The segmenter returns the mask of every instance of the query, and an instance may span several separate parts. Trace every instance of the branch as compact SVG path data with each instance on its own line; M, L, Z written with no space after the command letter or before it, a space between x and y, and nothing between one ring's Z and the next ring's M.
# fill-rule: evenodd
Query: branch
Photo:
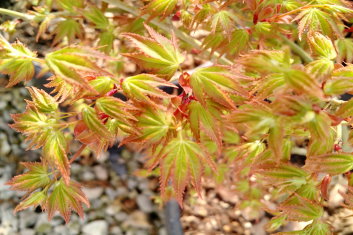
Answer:
M297 44L290 40L285 36L281 34L278 34L278 35L285 43L289 45L289 46L296 54L300 56L305 63L309 63L313 61L313 60L309 54L299 46Z
M2 8L0 8L0 14L6 15L14 17L19 18L30 21L34 20L35 16L33 15L28 14L10 10Z

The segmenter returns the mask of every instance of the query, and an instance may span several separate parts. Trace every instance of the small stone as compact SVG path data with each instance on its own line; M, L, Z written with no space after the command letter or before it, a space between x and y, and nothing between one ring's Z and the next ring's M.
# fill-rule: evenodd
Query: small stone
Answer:
M120 207L119 207L116 205L109 205L105 210L106 214L111 215L115 215L120 211Z
M150 223L148 222L146 214L140 211L134 211L123 224L124 227L131 227L141 229L150 229L151 227Z
M54 232L61 235L71 234L69 228L64 225L58 225L60 226L55 226L54 228Z
M93 170L97 178L97 179L105 181L108 179L108 172L106 168L100 165L98 165L94 167Z
M104 220L98 220L89 223L85 225L84 225L82 230L84 234L89 235L104 235L108 234L108 223Z
M81 179L85 181L90 181L95 179L95 175L90 171L86 171L82 174Z
M142 211L146 213L151 213L153 210L153 205L151 199L145 195L141 194L143 195L138 195L136 200L138 205L141 210Z
M122 235L123 233L123 232L120 227L116 226L112 227L110 230L110 234L118 235Z
M102 194L104 190L102 187L97 187L93 188L82 188L83 191L89 200L98 199Z
M203 217L206 217L208 214L207 210L205 209L207 208L201 207L195 207L194 211L195 215Z
M339 184L334 185L329 194L328 207L332 209L336 208L337 207L341 206L342 203L344 199L340 193L338 192L346 192L347 188L342 185L338 183Z
M35 235L36 231L35 233L35 230L31 229L25 229L20 231L22 232L19 234L24 235Z
M125 221L127 219L128 215L124 212L120 212L118 213L114 215L116 216L114 216L117 221L120 222Z
M24 229L28 227L30 227L36 224L37 218L38 220L38 216L34 211L26 210L25 210L20 213L19 212L20 222L20 228Z

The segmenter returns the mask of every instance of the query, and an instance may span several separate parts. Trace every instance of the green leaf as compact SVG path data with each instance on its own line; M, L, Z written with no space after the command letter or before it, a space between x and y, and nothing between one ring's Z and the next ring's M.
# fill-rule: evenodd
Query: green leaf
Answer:
M133 125L129 122L132 120L136 121L137 119L130 113L128 113L132 110L136 109L136 108L125 102L117 98L109 96L105 96L100 98L96 100L96 107L101 111L111 117L127 124Z
M66 37L67 39L69 44L72 44L76 38L83 39L83 33L84 31L82 26L80 23L73 19L66 19L66 20L59 22L56 27L54 31L55 35L55 37L53 41L53 45L55 45L60 42L62 42Z
M171 140L163 150L162 155L164 156L161 163L161 190L163 194L166 187L170 179L176 194L176 198L181 206L182 204L183 195L186 185L191 182L199 193L200 192L201 184L201 178L203 166L203 162L207 164L214 168L214 163L208 158L206 154L201 148L198 144L190 140L186 139L183 133L179 133L178 137Z
M334 69L334 62L330 60L326 59L321 59L313 61L306 65L305 69L306 73L311 75L314 78L320 82L321 82L330 76L331 76L332 73Z
M98 7L91 5L85 12L84 10L84 15L87 20L95 24L98 29L107 30L110 26L110 24L108 19Z
M315 56L320 59L327 59L332 60L336 58L337 54L334 47L332 42L331 39L325 36L320 33L317 32L310 35L309 35L308 39L311 50Z
M56 211L59 211L64 218L65 222L68 223L71 215L71 210L75 210L82 219L84 215L83 212L82 202L88 207L90 206L89 202L84 194L81 189L81 186L77 183L72 181L68 184L64 183L63 179L55 183L54 188L46 203L45 208L48 212L48 218L51 219Z
M31 194L22 201L15 207L14 212L17 212L28 208L32 206L37 207L35 206L41 205L44 203L47 198L47 195L42 191L38 191L40 192L35 192Z
M211 23L211 28L213 33L217 31L221 31L224 32L229 35L233 27L234 23L232 20L230 11L225 10L220 10L222 11L219 11L215 14L212 16Z
M124 33L123 36L130 40L135 47L140 52L136 53L122 54L132 59L142 67L148 70L156 73L166 78L166 79L170 79L177 70L180 64L184 61L184 57L178 51L176 43L176 39L174 37L170 40L161 35L156 32L151 28L145 24L145 28L146 28L151 38L152 39L135 34L131 33Z
M11 189L29 191L34 190L39 188L43 188L49 184L51 180L49 176L50 176L50 173L47 165L43 162L38 162L28 163L22 162L21 164L27 168L28 170L27 172L21 175L18 175L8 182L6 183L11 186Z
M344 93L353 91L352 86L353 88L353 78L352 80L353 74L353 65L348 65L348 66L335 70L332 75L332 79L327 81L325 84L324 89L325 94L330 95L339 95L344 94Z
M249 33L246 29L237 29L233 31L231 37L229 41L227 39L224 43L224 49L220 49L222 50L222 53L226 53L230 55L237 55L247 48L249 46L249 42L250 38Z
M101 95L104 95L110 91L114 88L114 84L115 84L114 80L107 76L99 76L95 78L94 79L89 81L89 85Z
M266 225L265 227L267 232L273 232L280 228L286 221L287 217L282 215L278 215L278 216L273 217Z
M234 108L235 106L234 102L230 97L230 95L235 95L244 97L248 97L247 91L241 86L237 80L245 77L239 74L235 74L223 67L215 66L210 66L212 67L200 68L194 71L190 78L190 84L194 94L197 99L201 104L205 105L206 98L205 95L206 95L210 98L216 102L225 106Z
M353 169L353 155L349 154L341 153L328 153L330 154L326 154L315 156L311 156L306 159L305 168L306 169L312 172L321 172L326 173L332 175L336 175L345 173Z
M331 120L327 114L323 112L320 112L318 115L316 112L312 120L307 123L308 124L308 128L310 132L311 136L311 138L315 138L324 142L325 143L327 143L330 138L329 139L330 132L327 130L330 130L331 124Z
M11 44L7 41L0 35L0 72L10 75L10 79L7 87L11 87L22 81L27 81L31 80L34 76L35 72L33 61L36 58L37 54L31 51L22 44L18 42Z
M210 111L211 110L206 110L201 104L200 102L195 101L191 101L190 105L189 103L189 108L190 112L189 117L190 127L195 137L199 142L200 140L200 131L203 130L210 139L216 142L219 147L222 145L221 131L219 127L219 123L216 120L212 115Z
M303 93L310 94L314 95L318 97L322 97L322 91L319 85L313 78L303 71L292 69L289 70L285 72L285 77L288 85L295 91L299 93Z
M69 183L70 179L70 168L68 159L66 151L67 147L67 143L63 133L61 131L57 131L51 133L43 148L43 154L45 158L46 159L60 170L61 174L63 178L66 183Z
M335 115L340 117L343 118L347 118L351 116L353 116L353 99L350 99L350 100L342 104L336 112Z
M57 2L59 5L59 6L68 11L73 12L78 9L75 8L83 8L84 6L84 0L74 0L76 1L68 0L57 0Z
M319 221L316 221L311 224L305 227L303 231L304 231L304 234L308 234L323 235L330 235L332 234L331 227L329 224Z
M55 124L57 124L55 119L49 119L46 115L42 113L36 108L32 105L28 105L25 112L21 114L15 114L11 115L12 119L14 120L14 124L10 125L12 128L22 133L27 137L26 139L29 143L28 149L35 149L40 147L46 143L47 139L51 132Z
M353 39L351 38L340 38L335 41L335 45L337 49L338 53L338 55L336 59L337 61L337 63L341 63L344 61L347 63L352 63L353 61Z
M294 221L308 221L316 219L321 217L322 216L324 211L321 205L320 206L317 202L306 199L297 195L293 195L279 206L278 208L282 213L283 215L287 216L287 220Z
M26 89L28 89L30 93L32 98L32 102L29 103L31 103L41 112L47 113L50 112L56 111L58 107L58 103L55 98L54 98L48 94L43 90L38 89L34 87L30 87Z
M115 37L114 33L110 31L106 31L108 32L102 32L99 37L99 39L98 46L100 47L100 51L105 52L103 53L109 54L113 49L113 44Z
M89 129L98 135L102 138L106 140L110 140L113 139L113 135L111 134L107 128L99 118L94 108L87 106L82 109L82 119Z
M176 6L178 2L177 0L151 0L149 4L145 6L142 10L142 14L148 14L150 15L149 19L151 19L155 17L160 16L162 20L171 14Z
M90 90L94 91L89 85L87 80L84 78L88 75L103 75L107 73L102 70L96 64L89 59L93 56L99 57L97 56L101 55L97 52L81 48L73 47L67 47L62 49L52 52L46 55L45 60L50 69L54 72L55 75L63 79L70 84Z
M173 118L172 113L164 112L160 110L147 109L147 110L142 113L137 119L138 119L137 127L141 130L142 134L143 135L140 135L138 139L152 143L157 143L161 141L163 139L168 137L168 132L173 128L172 123L173 125Z
M140 74L138 75L129 77L123 80L121 86L125 95L131 99L140 102L152 105L155 105L155 102L149 97L158 98L168 98L173 97L157 88L163 86L171 87L176 88L176 86L170 83L164 82L166 81L154 75L146 74Z

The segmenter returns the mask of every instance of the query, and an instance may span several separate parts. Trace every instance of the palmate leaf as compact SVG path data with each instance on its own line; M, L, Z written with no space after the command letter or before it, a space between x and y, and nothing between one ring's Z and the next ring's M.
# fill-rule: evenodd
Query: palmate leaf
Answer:
M219 147L222 145L222 137L220 127L218 121L214 117L211 112L201 105L201 103L197 101L192 101L189 105L189 117L190 127L195 137L199 142L200 140L200 133L202 129L208 137L212 140L216 142Z
M69 183L70 179L70 168L68 159L66 151L67 151L67 142L65 138L63 133L60 131L54 131L56 132L51 132L43 148L43 153L44 157L47 161L53 165L58 168L65 182L65 183Z
M328 153L330 154L326 154L315 156L311 156L306 159L306 162L304 168L312 172L320 172L327 173L331 175L336 175L345 173L353 169L353 155L344 153Z
M174 190L175 190L176 198L181 206L182 205L183 195L185 189L188 183L192 183L198 192L200 192L202 171L204 167L203 166L205 163L213 169L215 169L214 163L209 159L207 155L198 144L193 141L186 138L185 133L179 132L177 137L171 140L162 151L161 155L163 157L160 163L161 171L161 177L160 181L162 194L165 194L165 189L168 185L169 180L171 180Z
M176 6L178 2L178 0L150 0L149 4L145 6L142 10L142 14L148 14L150 15L149 19L159 16L161 17L161 20L165 18L171 14Z
M335 41L335 45L338 52L338 55L336 59L337 61L337 63L341 63L344 61L347 63L352 63L353 61L353 39L351 38L340 38Z
M316 96L318 97L322 97L322 91L317 81L315 81L313 77L303 71L292 69L285 72L285 76L287 84L295 91L300 94L303 93Z
M45 86L45 87L50 88L52 88L51 94L55 96L53 97L60 103L67 99L71 96L72 96L74 100L76 96L80 96L82 92L79 92L80 88L69 83L64 79L60 77L54 76L53 76L48 79L49 81Z
M211 26L212 32L220 31L224 31L225 32L230 36L230 33L232 28L234 24L233 20L232 22L231 14L229 11L225 10L221 10L212 16L211 22Z
M305 72L310 75L317 80L317 81L322 82L328 78L332 73L334 69L334 62L328 59L320 59L311 62L305 66Z
M68 47L50 53L46 55L45 60L47 64L57 77L59 77L69 83L75 85L79 87L83 87L86 89L94 91L88 83L88 82L85 78L87 74L100 75L104 75L108 74L101 69L94 63L89 59L93 56L99 57L100 53L99 52L93 51L87 49L75 47Z
M287 220L294 221L308 221L313 220L319 218L323 215L323 210L322 206L317 203L317 202L309 200L298 195L294 195L282 203L281 204L278 208L281 212L281 213L287 217Z
M14 120L14 124L9 125L14 129L22 133L26 136L26 139L29 143L28 149L34 149L39 148L45 144L52 130L56 123L56 121L47 117L46 115L42 113L36 108L32 105L27 105L25 113L19 114L15 114L11 115L12 119Z
M151 28L145 24L145 26L151 38L144 37L137 34L129 33L125 33L123 34L127 39L131 41L135 48L140 51L137 53L128 53L122 54L132 59L142 67L146 69L154 72L168 79L175 73L179 66L184 60L184 56L181 55L178 51L175 36L170 40L161 35L156 32Z
M325 36L320 33L316 32L309 35L308 40L312 53L319 59L323 58L327 59L332 60L336 58L337 54L334 47L332 42L331 39Z
M206 98L205 95L206 95L214 101L218 103L227 107L234 108L235 106L234 102L230 97L230 95L234 95L243 97L247 98L249 95L247 91L240 84L236 79L247 79L245 76L233 73L227 69L223 67L215 66L210 66L212 67L200 68L194 71L190 78L190 84L194 94L197 99L201 104L205 105Z
M29 191L34 190L39 188L43 188L49 184L51 180L50 175L50 173L48 167L45 162L40 162L26 163L22 162L21 164L27 168L28 170L27 172L21 175L18 175L8 182L6 183L11 186L11 189L16 190L20 190Z
M84 15L87 20L95 24L98 29L106 30L109 28L110 24L108 19L101 10L97 7L92 5L92 6L89 7L88 10L84 11Z
M341 95L347 92L352 92L353 90L353 81L352 77L353 77L353 64L349 64L345 67L344 67L334 70L332 74L332 79L328 80L325 84L324 86L324 90L325 94L330 95Z
M27 81L31 80L34 76L35 72L34 65L32 61L36 58L37 54L31 51L22 44L18 42L11 44L5 40L1 35L0 38L0 72L1 72L10 76L9 84L8 82L7 87L11 87L22 81Z
M171 83L168 83L164 80L156 76L148 74L140 74L138 75L129 77L123 80L121 86L123 91L126 96L133 100L147 104L155 106L155 102L149 97L160 98L169 98L174 97L157 88L163 86L178 88Z
M83 34L84 30L81 24L77 21L69 18L65 20L58 23L54 31L55 37L53 41L53 45L55 45L60 42L67 38L69 44L73 43L76 38L83 39Z
M32 206L37 207L35 206L42 205L44 204L47 198L47 196L43 191L39 191L31 194L20 202L16 207L15 206L14 212L18 212L18 211L26 209Z
M78 215L82 218L84 217L82 203L89 207L90 205L88 200L82 191L81 187L77 182L71 181L67 184L62 180L58 180L54 185L53 190L47 200L44 207L48 213L48 218L51 219L57 210L63 217L67 224L70 218L71 212L73 210L78 213Z
M55 98L54 98L45 92L44 90L38 89L34 87L30 87L26 89L28 89L31 95L32 99L32 101L26 101L31 104L32 104L41 112L48 113L46 112L51 112L57 110L58 106L58 103Z
M346 118L352 116L353 116L353 99L350 99L350 100L341 105L337 111L336 111L335 115L338 116L342 118Z
M157 143L164 139L168 139L168 133L173 127L173 116L171 112L164 112L161 110L146 109L138 118L137 127L141 132L141 135L137 136L137 140L144 141L151 143Z
M100 136L103 139L108 140L112 140L113 138L112 132L111 134L105 125L104 125L102 120L100 120L96 111L94 108L87 106L82 109L82 118L87 127L93 132Z

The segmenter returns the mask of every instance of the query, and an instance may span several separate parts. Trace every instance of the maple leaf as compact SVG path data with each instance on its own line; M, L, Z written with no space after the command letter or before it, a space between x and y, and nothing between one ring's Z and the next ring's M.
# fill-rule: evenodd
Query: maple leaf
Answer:
M55 94L54 98L60 103L67 99L67 98L71 96L74 98L81 95L80 90L80 88L69 83L67 81L60 77L55 76L51 76L48 80L50 81L44 85L46 86L44 87L51 88L52 88L51 94Z
M47 165L43 161L41 162L35 162L31 163L27 162L22 162L20 163L28 169L28 171L27 172L21 175L16 176L8 182L6 184L10 185L12 189L16 190L29 191L34 190L39 188L43 188L48 185L49 185L51 181L49 169Z
M123 55L132 59L138 64L142 67L148 70L156 73L168 79L170 79L177 70L179 66L184 60L184 58L178 51L175 38L173 35L172 40L168 39L154 31L153 29L146 25L144 25L151 38L144 37L137 34L129 33L123 33L122 35L132 42L136 49L140 51L137 53L124 53Z
M34 149L39 148L44 145L52 130L56 123L56 120L49 118L32 105L27 105L25 112L21 114L12 114L11 116L15 123L10 125L14 129L22 133L26 136L26 139L29 143L28 149Z
M44 91L40 89L38 89L34 87L31 87L27 88L31 95L32 99L32 101L26 101L30 104L33 105L41 112L48 113L46 112L51 112L57 110L58 106L58 103L55 98L54 98L48 94Z
M306 169L313 172L320 172L327 173L331 175L336 175L348 172L349 170L353 169L353 155L344 153L327 153L329 154L325 154L316 156L311 156L306 160L305 169Z
M76 37L82 40L83 38L83 34L84 30L82 25L77 21L73 19L66 19L66 20L59 22L54 30L55 37L53 41L53 45L55 45L60 42L67 38L69 44L73 43Z
M219 11L215 14L212 16L211 23L212 32L220 31L224 31L229 35L230 35L232 28L232 27L234 24L233 20L232 22L231 14L229 11L225 10L220 10L222 11Z
M247 77L239 74L235 74L223 67L215 66L210 66L212 67L200 68L194 71L190 78L190 84L194 94L198 101L205 105L205 95L206 95L216 102L223 105L227 107L234 108L235 106L234 102L230 97L230 95L234 95L243 97L247 98L249 95L245 89L239 83L236 79L242 79Z
M164 112L160 110L146 109L138 118L137 126L141 131L141 135L137 138L142 141L147 141L150 143L157 143L164 139L168 139L168 133L173 127L173 117L172 113L168 112Z
M305 71L306 73L311 75L314 78L320 82L324 81L325 80L329 77L330 77L334 69L334 62L328 59L324 59L326 58L317 60L311 62L305 66Z
M296 221L308 221L319 218L321 217L323 213L323 209L321 205L314 201L312 201L298 195L294 195L282 203L281 204L278 208L282 213L283 215L287 216L287 220Z
M75 47L67 47L47 54L45 58L46 63L56 76L75 86L82 87L86 89L94 92L93 88L89 85L85 75L106 75L107 73L101 69L93 62L89 59L93 56L97 57L101 54L96 51Z
M185 134L180 131L178 133L178 137L171 140L162 151L161 156L162 154L163 158L160 163L161 171L161 177L160 182L162 194L165 194L165 189L168 185L170 179L176 194L176 198L181 206L182 205L183 195L185 188L190 181L199 193L200 192L202 171L204 162L208 165L213 169L215 169L215 165L212 161L197 143L184 137Z
M71 181L67 185L63 180L59 180L53 185L53 190L47 200L44 207L48 211L48 215L49 221L57 210L63 217L66 223L68 223L71 215L71 210L75 210L82 219L84 217L82 203L84 203L88 208L90 205L88 200L82 191L81 187L77 182Z
M70 178L70 169L66 151L67 147L67 142L64 135L61 131L54 131L56 132L51 132L43 148L43 154L46 160L58 168L62 175L65 182L69 184Z
M189 105L189 113L190 111L189 117L190 127L194 135L199 142L200 140L200 131L203 130L209 138L210 138L217 143L218 147L221 147L222 143L221 132L220 127L218 122L213 116L210 112L210 111L203 107L200 102L195 101L191 101Z
M149 97L165 98L169 98L174 97L157 88L163 86L177 88L176 86L170 83L165 82L165 80L153 75L147 74L140 74L138 75L129 77L124 79L121 86L123 91L125 95L133 100L147 104L155 106L155 102Z
M349 38L340 38L335 41L335 45L338 52L337 59L336 57L337 63L341 63L344 61L347 63L352 63L353 61L353 39Z
M95 109L91 107L87 106L82 109L82 117L84 122L90 130L97 134L98 135L102 138L106 140L111 140L113 139L113 135L109 131L102 121L98 116Z
M145 14L149 14L150 16L148 20L152 19L158 16L160 16L162 20L171 14L176 6L178 2L177 0L150 0L149 4L145 6L142 10L141 14L143 15Z
M351 87L353 86L353 78L352 80L353 74L353 65L350 64L345 67L334 70L332 74L332 79L328 80L325 84L323 89L326 95L339 95L343 94L347 92L352 92L353 90Z
M26 209L32 206L37 207L35 206L42 205L46 201L47 197L46 193L42 191L38 191L33 193L24 199L15 207L14 212L18 212L18 211Z
M331 60L335 59L337 55L331 39L317 32L316 32L309 35L308 40L312 53L319 59L325 58Z
M9 82L6 87L11 87L22 81L27 81L31 80L34 76L35 72L33 61L37 55L24 46L22 43L18 42L11 44L8 42L0 35L0 71L5 74L9 74L10 78Z
M95 24L96 28L104 30L106 30L109 28L110 24L108 19L104 14L98 7L92 5L86 10L85 10L83 15L84 15L87 20Z

